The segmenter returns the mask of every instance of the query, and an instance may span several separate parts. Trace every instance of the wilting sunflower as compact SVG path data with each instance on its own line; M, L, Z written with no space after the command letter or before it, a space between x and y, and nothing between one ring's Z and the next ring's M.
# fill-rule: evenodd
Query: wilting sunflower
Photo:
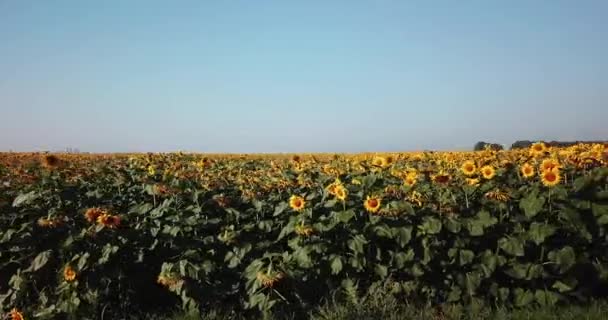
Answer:
M63 275L65 281L70 282L74 281L76 278L76 273L74 269L69 265L67 265L64 269Z
M271 288L273 287L284 278L285 278L285 274L282 272L276 272L266 273L259 271L256 276L257 280L261 283L263 287L267 288Z
M371 213L375 213L380 209L381 205L381 200L379 197L373 196L367 196L366 200L364 202L364 206L367 211Z
M497 189L497 190L487 192L485 195L486 198L491 199L502 202L506 202L510 199L510 195L507 192L501 191Z
M410 202L420 207L421 206L422 206L424 200L422 194L416 191L412 191L407 197L406 199Z
M296 195L292 195L290 198L289 203L290 207L295 211L299 211L303 210L305 206L305 202L304 198L301 197Z
M61 162L60 158L55 155L46 155L43 157L43 161L42 161L44 166L50 169L58 167L61 163Z
M524 163L520 168L522 176L526 178L530 178L534 176L535 172L535 170L533 166L528 163Z
M295 227L295 233L298 235L302 236L307 237L313 234L314 233L314 229L312 227L304 225L299 225Z
M530 148L530 154L533 156L539 156L543 154L544 154L547 149L546 145L542 142L538 142L533 144L532 145Z
M496 173L494 167L490 166L491 165L487 165L483 167L480 170L483 178L488 180L493 179Z
M53 228L59 226L63 223L64 220L63 219L59 217L54 217L56 218L42 218L38 219L37 224L41 227L49 228Z
M107 213L100 215L97 219L97 223L98 223L105 226L106 227L113 228L117 228L120 224L121 220L119 216L113 215Z
M24 317L22 313L15 308L14 308L9 312L8 316L9 320L24 320Z
M174 290L180 286L184 283L184 280L177 276L169 276L159 275L157 279L157 283L171 290Z
M107 214L107 211L103 209L99 208L91 208L86 210L85 215L86 219L90 222L94 222L97 221L98 217L104 214Z
M440 172L440 173L434 175L433 177L433 181L437 183L446 184L450 182L451 178L452 177L448 174L444 172Z
M471 176L471 175L475 174L476 168L475 162L468 160L463 163L461 167L461 171L467 176Z
M541 173L541 180L544 185L548 187L552 187L555 186L560 183L561 179L561 178L560 174L558 170L551 170L549 171L545 171Z
M347 197L348 192L346 188L344 186L340 186L338 187L337 187L334 194L336 198L337 199L341 201L345 201Z
M541 171L550 171L555 169L559 169L560 167L559 161L557 159L549 158L544 160L543 160L541 164Z

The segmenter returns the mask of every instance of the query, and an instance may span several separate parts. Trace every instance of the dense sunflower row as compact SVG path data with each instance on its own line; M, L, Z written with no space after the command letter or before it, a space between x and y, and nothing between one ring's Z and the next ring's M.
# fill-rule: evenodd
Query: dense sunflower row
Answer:
M519 306L536 303L545 305L602 295L606 288L604 281L608 276L608 188L607 150L605 145L580 145L559 149L538 142L526 150L508 151L388 153L381 154L243 155L206 155L183 153L104 155L0 154L0 306L11 319L50 318L68 314L84 318L101 312L118 315L129 313L132 308L181 308L194 312L221 302L246 312L303 312L334 292L342 292L347 299L380 286L411 302L468 303L478 299Z

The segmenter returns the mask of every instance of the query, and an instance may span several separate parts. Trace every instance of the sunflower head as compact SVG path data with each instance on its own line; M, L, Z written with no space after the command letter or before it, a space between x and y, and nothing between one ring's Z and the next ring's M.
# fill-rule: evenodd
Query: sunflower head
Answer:
M373 166L383 168L387 167L389 164L387 158L381 156L377 156L373 158L372 163Z
M290 198L289 203L290 207L295 211L300 211L304 209L305 205L305 201L303 197L295 195L292 195Z
M24 320L24 316L23 315L18 309L14 308L9 312L8 317L11 320Z
M107 214L107 211L103 209L99 208L91 208L87 209L84 215L89 222L93 222L97 221L98 217L104 214Z
M50 169L58 167L61 163L61 159L55 155L49 154L44 156L42 161L44 166Z
M451 178L452 177L448 174L443 172L439 172L441 173L436 174L433 176L433 180L434 182L442 184L446 184L450 182Z
M494 167L490 166L491 165L487 165L483 167L480 170L483 178L488 180L493 179L496 173Z
M544 186L551 187L558 185L562 179L558 170L548 170L550 171L545 171L541 173L541 180Z
M119 216L113 215L106 213L104 213L97 218L97 223L105 226L106 227L113 228L117 228L120 224L121 220Z
M304 225L299 225L295 227L295 233L300 236L307 237L313 234L314 233L314 229L312 227Z
M340 186L338 187L337 187L334 194L336 198L337 199L341 201L345 201L347 197L348 192L346 188L344 186Z
M480 181L478 178L466 178L467 185L471 186L475 186L479 185Z
M407 175L404 180L404 184L409 187L413 187L416 183L417 181L417 177L414 175Z
M524 163L520 168L522 176L526 178L530 178L534 176L535 172L535 170L533 166L528 163Z
M366 200L364 202L364 207L367 211L371 213L375 213L378 212L381 206L381 200L379 197L373 196L367 196Z
M549 171L560 168L560 165L558 160L553 158L549 158L544 160L543 160L541 164L541 171Z
M475 162L468 160L463 163L461 167L461 170L465 176L471 176L475 174L476 168Z
M542 142L538 142L533 144L532 145L530 148L530 154L533 156L539 156L543 154L547 151L547 149L546 145Z
M71 282L75 280L76 278L76 273L74 269L69 265L67 265L64 269L63 275L66 282Z

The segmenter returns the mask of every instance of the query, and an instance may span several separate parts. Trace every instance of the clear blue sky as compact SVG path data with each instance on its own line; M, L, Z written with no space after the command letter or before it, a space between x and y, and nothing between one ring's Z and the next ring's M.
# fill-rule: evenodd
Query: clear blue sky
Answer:
M185 150L209 152L343 152L470 148L479 140L509 144L518 139L608 139L608 1L272 1L77 1L0 0L0 150L53 150L71 147L90 152L157 151Z

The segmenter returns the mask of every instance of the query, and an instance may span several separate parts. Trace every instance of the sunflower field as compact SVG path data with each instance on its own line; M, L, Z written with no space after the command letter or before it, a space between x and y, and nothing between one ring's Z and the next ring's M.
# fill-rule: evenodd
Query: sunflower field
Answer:
M257 318L278 313L297 315L308 312L327 299L357 300L361 295L381 289L408 303L466 305L479 300L492 305L545 306L583 301L608 294L608 148L602 144L552 148L538 142L526 150L501 151L315 155L207 155L184 153L105 155L0 153L0 311L10 319L90 319L117 318L139 309L180 310L195 314L219 305Z

